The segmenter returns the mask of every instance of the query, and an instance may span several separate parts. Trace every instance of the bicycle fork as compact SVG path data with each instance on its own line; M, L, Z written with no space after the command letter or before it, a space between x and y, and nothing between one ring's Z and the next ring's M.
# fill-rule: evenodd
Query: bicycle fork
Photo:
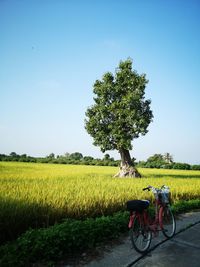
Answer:
M132 212L130 212L130 215L128 227L130 230L132 228L134 219L136 215L134 211L134 213Z

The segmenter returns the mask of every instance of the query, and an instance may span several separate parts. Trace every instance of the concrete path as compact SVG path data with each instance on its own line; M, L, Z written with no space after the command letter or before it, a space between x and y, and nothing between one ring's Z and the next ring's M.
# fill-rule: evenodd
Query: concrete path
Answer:
M147 267L151 266L156 267L200 267L200 223L177 235L173 239L166 242L162 244L148 255L136 263L131 265L137 267Z
M149 252L146 256L142 256L133 249L131 248L131 244L128 235L123 237L120 244L114 245L110 247L105 249L101 256L93 260L89 263L81 265L87 267L129 267L133 266L138 267L145 267L149 266L158 267L174 267L172 266L181 267L200 267L200 212L191 212L179 216L176 221L177 226L176 231L177 234L170 240L166 240L163 236L161 232L158 237L153 238Z

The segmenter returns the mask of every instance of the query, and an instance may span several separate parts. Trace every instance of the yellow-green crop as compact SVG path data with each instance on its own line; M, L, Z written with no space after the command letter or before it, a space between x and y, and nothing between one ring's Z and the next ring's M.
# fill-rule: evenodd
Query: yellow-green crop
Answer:
M113 167L81 166L26 163L22 163L0 162L0 232L4 235L14 237L16 232L19 233L30 227L44 227L59 221L64 218L83 218L111 214L116 211L125 209L125 204L128 199L142 199L147 198L153 200L152 194L148 192L143 192L142 189L150 184L156 186L167 185L171 188L172 198L174 202L181 200L186 200L200 198L200 171L161 170L151 169L139 169L144 178L140 179L126 178L114 178L113 175L117 172L117 168Z

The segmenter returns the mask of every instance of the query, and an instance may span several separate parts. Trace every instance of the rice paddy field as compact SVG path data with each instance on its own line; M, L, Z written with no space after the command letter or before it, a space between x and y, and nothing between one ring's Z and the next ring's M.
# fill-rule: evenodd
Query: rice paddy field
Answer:
M119 170L115 167L109 167L47 164L25 163L0 162L0 232L1 242L14 239L26 230L30 228L46 227L59 222L66 218L83 219L89 217L93 217L105 215L110 215L117 211L124 210L126 201L132 199L149 199L153 200L153 195L148 192L143 192L142 188L151 185L156 186L167 185L171 188L172 200L175 203L184 200L200 199L200 171L148 169L139 169L144 178L140 179L126 178L114 178L113 175Z

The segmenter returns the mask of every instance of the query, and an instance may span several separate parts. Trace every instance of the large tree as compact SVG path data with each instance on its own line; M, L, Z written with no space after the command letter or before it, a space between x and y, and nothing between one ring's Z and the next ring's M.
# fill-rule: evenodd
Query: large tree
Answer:
M145 87L148 82L146 78L145 74L139 75L136 71L132 69L132 59L128 59L124 61L121 61L114 75L112 73L108 72L103 75L102 80L96 80L93 87L93 91L95 95L94 100L95 104L88 108L86 112L85 127L87 131L94 139L94 145L99 146L102 152L110 150L117 150L121 156L121 164L120 171L117 176L123 177L124 176L132 176L136 177L141 176L135 168L129 152L132 148L132 140L139 137L140 134L144 135L148 132L147 128L152 120L153 116L150 106L151 100L145 100Z

